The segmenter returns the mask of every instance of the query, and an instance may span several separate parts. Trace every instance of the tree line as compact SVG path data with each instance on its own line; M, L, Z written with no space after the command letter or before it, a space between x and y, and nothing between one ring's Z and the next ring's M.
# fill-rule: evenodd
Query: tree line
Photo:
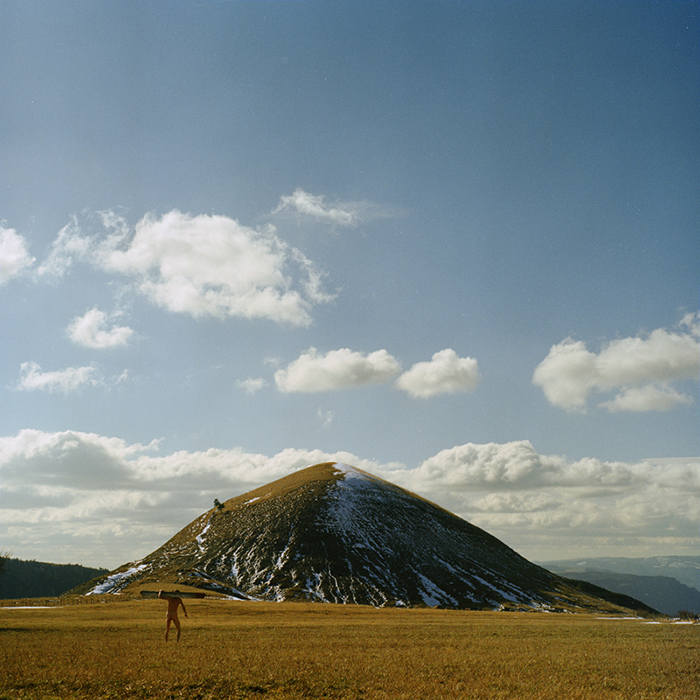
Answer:
M32 561L26 561L13 558L6 552L0 552L0 599L7 599L58 596L91 579L107 573L107 569L91 568L73 564L56 564Z

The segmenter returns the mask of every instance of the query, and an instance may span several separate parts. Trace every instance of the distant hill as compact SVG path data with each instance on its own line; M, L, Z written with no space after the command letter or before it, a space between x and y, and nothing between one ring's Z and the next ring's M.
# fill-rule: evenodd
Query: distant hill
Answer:
M108 569L99 569L70 564L56 564L7 558L4 561L4 568L0 580L0 599L10 599L58 596L95 577L106 573Z
M543 561L537 562L542 566L551 570L586 571L602 571L641 576L663 576L675 578L681 583L694 588L700 591L700 556L657 556L648 558L601 557Z
M436 606L458 609L497 609L616 612L633 610L655 612L642 602L583 582L568 580L530 562L491 535L442 508L395 485L353 467L337 463L323 463L302 470L243 495L228 500L200 516L153 553L136 562L129 563L77 589L74 594L118 593L171 584L216 591L237 597L277 601L295 600L387 606Z
M672 616L677 615L681 611L688 611L700 615L700 591L680 583L677 579L665 576L641 576L629 574L581 569L570 569L565 566L561 567L553 566L550 570L567 577L586 581L601 587L638 599L662 613Z

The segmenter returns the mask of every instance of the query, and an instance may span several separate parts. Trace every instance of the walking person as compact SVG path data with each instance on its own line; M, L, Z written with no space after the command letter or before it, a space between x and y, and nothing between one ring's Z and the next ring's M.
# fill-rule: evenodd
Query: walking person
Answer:
M177 630L177 641L179 642L181 635L181 625L178 616L178 609L181 605L186 619L188 616L184 603L180 597L166 595L164 591L160 590L158 593L158 597L167 601L168 606L166 614L166 624L165 641L168 641L171 623L174 623Z

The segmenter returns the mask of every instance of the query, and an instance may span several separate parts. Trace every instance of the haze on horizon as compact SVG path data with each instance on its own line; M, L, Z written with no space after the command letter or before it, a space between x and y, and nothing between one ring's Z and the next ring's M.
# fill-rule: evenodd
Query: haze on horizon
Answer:
M119 1L0 0L0 542L14 557L112 567L145 555L219 500L224 500L314 463L337 459L409 488L483 528L531 560L580 557L696 554L700 543L699 348L700 98L699 5L691 2L357 2Z

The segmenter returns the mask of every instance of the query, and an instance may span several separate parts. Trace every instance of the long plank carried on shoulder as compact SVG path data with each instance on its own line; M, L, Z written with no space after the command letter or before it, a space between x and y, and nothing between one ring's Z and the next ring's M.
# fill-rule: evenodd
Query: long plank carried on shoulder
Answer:
M199 592L179 591L162 591L162 598L172 598L176 597L183 598L192 598L201 599L205 597L205 592ZM140 595L145 598L158 598L158 591L153 591L141 590Z

